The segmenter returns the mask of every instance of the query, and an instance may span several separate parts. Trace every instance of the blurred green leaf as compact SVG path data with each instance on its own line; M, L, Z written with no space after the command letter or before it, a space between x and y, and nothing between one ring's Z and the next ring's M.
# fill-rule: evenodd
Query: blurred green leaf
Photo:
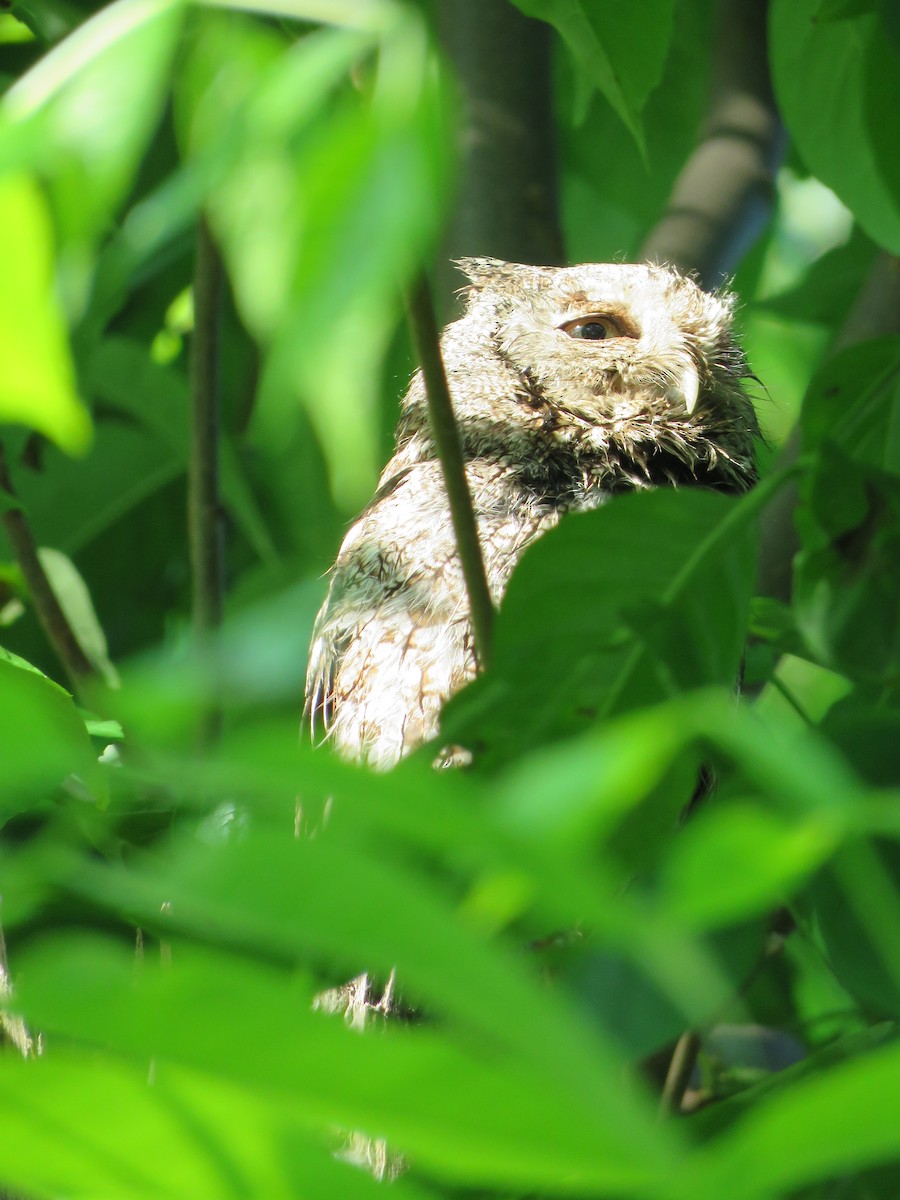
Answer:
M703 1166L697 1194L712 1197L727 1194L737 1200L793 1195L801 1185L825 1178L844 1175L868 1166L895 1160L900 1152L900 1139L893 1116L900 1097L900 1050L895 1043L830 1069L766 1098L739 1123L699 1156Z
M832 970L847 992L859 999L867 1011L882 1017L900 1015L900 959L894 935L895 923L900 917L898 886L900 879L900 848L895 841L879 840L873 843L859 842L848 844L830 865L815 877L798 901L798 910L820 938Z
M25 424L45 434L70 453L83 453L91 438L90 418L77 396L65 326L53 288L52 231L44 198L33 181L24 175L0 174L0 257L3 263L4 282L0 294L0 421Z
M226 97L207 45L199 47L186 96L188 137L217 174L209 209L233 277L238 305L249 326L270 350L249 432L257 448L279 448L297 424L297 405L303 403L324 449L336 497L349 508L363 501L377 475L378 420L374 398L379 366L398 320L400 287L418 267L419 257L438 231L446 182L446 138L443 126L441 81L418 17L411 11L393 26L376 50L356 32L327 30L304 38L274 59L275 45L260 42L253 53L271 58L269 70L258 78L235 67L238 81ZM362 94L350 87L351 70L368 71ZM222 46L234 33L212 30Z
M86 372L92 391L101 400L133 418L171 448L180 470L187 471L189 451L189 390L187 381L180 372L152 361L144 348L131 339L107 337L92 355ZM278 557L267 522L231 439L223 433L220 444L220 466L222 495L230 513L262 560L271 561Z
M684 829L674 843L663 871L663 883L670 912L694 927L715 928L778 906L835 851L840 832L825 816L812 816L790 823L759 807L744 803L719 804L700 812Z
M879 106L870 119L867 96L872 91L874 107L883 99L878 90L897 77L898 56L885 37L878 13L865 13L837 21L817 20L820 0L775 0L771 10L770 29L771 61L775 89L787 127L808 167L843 200L872 239L893 253L900 253L900 195L894 187L896 139L884 108Z
M181 6L178 0L118 0L83 24L48 54L6 94L0 114L0 157L21 155L25 145L30 165L48 179L56 219L64 242L70 242L74 300L81 307L85 245L99 234L130 187L143 149L161 112L169 65L180 23Z
M58 1046L43 1060L25 1063L6 1057L0 1064L0 1119L8 1133L0 1145L0 1176L6 1184L38 1198L114 1196L127 1200L233 1200L251 1195L287 1200L301 1194L358 1198L376 1196L378 1184L360 1169L337 1162L330 1149L307 1139L295 1114L257 1089L244 1088L217 1075L138 1060L132 1064L97 1050L74 1050ZM396 1184L398 1196L423 1199L425 1190L404 1180ZM91 1104L84 1103L86 1080L90 1081Z
M0 760L4 764L0 786L0 819L42 804L49 793L71 775L78 775L99 800L105 799L105 783L83 722L70 696L50 680L27 664L23 664L4 652L0 657Z
M828 322L843 321L875 259L876 250L871 241L855 226L849 240L817 258L794 286L758 300L756 305L767 312L776 313L791 322Z
M84 654L108 687L116 688L119 682L117 672L109 657L106 638L95 611L86 583L71 559L57 550L43 546L38 552L41 564L70 627Z
M178 950L170 970L145 964L138 974L128 952L98 941L55 945L30 958L20 991L23 1010L45 1027L135 1057L223 1074L226 1084L250 1087L311 1134L328 1138L335 1126L386 1135L424 1167L451 1180L489 1180L513 1186L546 1186L563 1175L576 1187L594 1189L657 1176L672 1166L675 1140L636 1105L634 1097L610 1096L603 1110L585 1104L583 1095L567 1091L548 1057L539 1053L522 1062L497 1044L493 1054L478 1053L469 1036L456 1039L450 1029L387 1028L381 1036L359 1037L342 1022L311 1012L309 989L297 986L287 973L258 965L240 955ZM244 1035L248 1026L267 1030L256 1044ZM441 1080L441 1087L421 1088L426 1079Z

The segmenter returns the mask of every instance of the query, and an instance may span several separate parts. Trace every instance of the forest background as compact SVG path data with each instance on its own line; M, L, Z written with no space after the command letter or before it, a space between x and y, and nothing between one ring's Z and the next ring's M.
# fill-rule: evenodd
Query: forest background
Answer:
M628 5L556 0L290 0L240 5L123 0L101 9L69 0L13 0L0 11L0 823L0 987L5 1003L0 1078L0 1182L12 1197L365 1197L381 1184L345 1160L351 1130L384 1139L409 1165L391 1185L397 1197L892 1198L900 1194L900 893L900 125L900 16L888 0L646 0ZM543 262L665 259L734 289L762 427L761 486L740 500L696 491L640 494L566 521L525 556L497 618L491 668L446 709L446 736L479 747L473 770L434 773L427 751L378 776L297 739L307 643L342 530L371 493L413 362L401 301L428 267L439 312L453 312L454 254ZM315 992L366 969L386 978L395 967L404 997L427 1017L359 1033L311 1009ZM717 789L682 823L702 763L715 770Z

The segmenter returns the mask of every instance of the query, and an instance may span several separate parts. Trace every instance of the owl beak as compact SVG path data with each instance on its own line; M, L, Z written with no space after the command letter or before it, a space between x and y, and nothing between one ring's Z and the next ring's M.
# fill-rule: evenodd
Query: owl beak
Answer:
M673 402L681 402L689 415L693 413L698 401L699 389L699 376L696 366L691 362L685 368L679 380L671 385L668 392L669 399Z

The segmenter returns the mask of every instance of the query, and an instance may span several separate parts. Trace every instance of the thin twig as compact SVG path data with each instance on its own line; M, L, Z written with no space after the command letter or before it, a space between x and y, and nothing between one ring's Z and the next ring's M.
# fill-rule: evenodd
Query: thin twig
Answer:
M197 233L194 279L194 329L190 354L191 441L188 474L188 517L192 586L194 639L198 649L205 646L210 636L221 624L224 606L224 554L219 483L219 334L223 276L222 264L206 220L201 217ZM221 710L214 705L203 715L198 736L202 745L215 740L221 723Z
M680 1036L674 1050L660 1098L660 1114L664 1116L674 1115L680 1112L683 1099L695 1067L701 1043L700 1035L689 1029Z
M469 600L477 661L483 669L490 663L494 611L487 582L471 497L466 479L462 448L440 351L439 337L431 293L426 278L422 276L407 299L407 312L414 345L422 368L427 396L430 425L443 474L459 556Z
M4 510L0 518L22 574L36 617L65 671L76 693L80 693L88 680L95 676L96 672L77 639L54 591L40 559L37 546L28 520L23 510L15 503ZM0 489L15 501L16 496L2 444L0 442Z

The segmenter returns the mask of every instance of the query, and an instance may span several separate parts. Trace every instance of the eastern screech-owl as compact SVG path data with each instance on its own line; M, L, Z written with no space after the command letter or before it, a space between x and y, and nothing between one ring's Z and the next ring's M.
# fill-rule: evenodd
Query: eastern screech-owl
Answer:
M595 264L545 269L479 257L459 263L470 280L465 315L443 331L441 347L462 443L490 590L497 604L524 549L568 511L592 509L623 490L690 484L739 493L755 482L753 443L758 430L753 408L741 385L749 371L731 332L733 297L704 293L689 279L660 266ZM441 704L474 675L475 663L467 599L441 474L429 430L423 377L417 372L403 401L394 452L372 501L349 531L338 554L326 599L315 624L307 682L307 715L314 730L324 729L343 753L383 769L437 733Z

